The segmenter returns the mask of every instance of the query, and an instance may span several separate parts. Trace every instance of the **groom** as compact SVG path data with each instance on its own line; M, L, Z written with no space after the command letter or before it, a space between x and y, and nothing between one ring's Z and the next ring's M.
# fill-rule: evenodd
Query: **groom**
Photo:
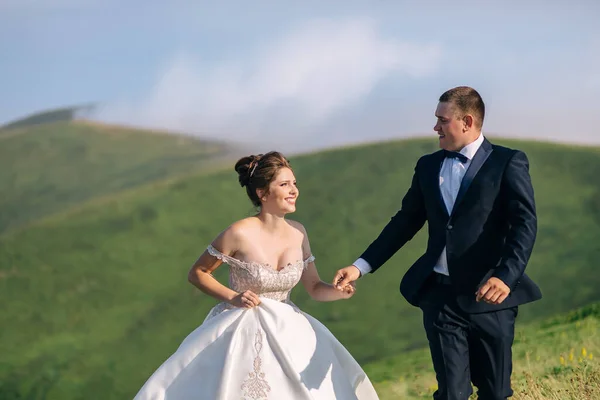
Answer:
M374 272L389 259L427 223L429 236L426 252L415 262L402 279L400 290L409 303L420 308L438 384L434 399L449 399L466 400L472 393L471 382L477 387L479 399L504 399L512 395L510 379L512 368L511 348L514 337L514 327L519 305L541 299L541 291L524 272L535 242L537 223L533 189L530 180L528 159L523 152L491 144L481 133L485 110L484 103L478 92L471 87L456 87L442 94L435 114L437 119L434 129L439 137L440 151L420 157L416 165L411 186L402 201L402 207L354 264L338 271L333 284L341 288L369 272Z

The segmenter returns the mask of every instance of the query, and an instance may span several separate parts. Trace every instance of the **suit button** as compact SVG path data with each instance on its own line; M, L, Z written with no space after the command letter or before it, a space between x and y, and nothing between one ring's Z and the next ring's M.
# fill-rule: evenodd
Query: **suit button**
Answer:
M452 230L453 228L453 224L452 226L451 224L447 226L447 228L448 230Z

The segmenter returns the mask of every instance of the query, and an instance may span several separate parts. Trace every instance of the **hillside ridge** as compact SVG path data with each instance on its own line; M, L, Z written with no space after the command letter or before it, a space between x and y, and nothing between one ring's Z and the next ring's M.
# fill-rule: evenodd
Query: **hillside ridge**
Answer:
M215 301L187 283L188 268L218 234L230 224L255 212L239 183L231 164L205 174L186 168L182 170L190 175L145 183L97 203L87 202L75 211L65 213L0 238L0 302L10 305L0 312L0 325L11 327L1 332L0 382L17 381L22 399L27 397L28 389L48 384L48 398L68 399L91 393L89 400L130 397L148 375L200 324ZM355 260L397 210L409 185L417 158L438 148L435 140L421 138L327 151L290 157L300 188L297 212L291 217L306 226L319 273L324 281L332 279L336 270ZM596 179L600 172L598 149L566 149L561 145L530 142L516 142L493 139L493 143L514 145L528 154L539 216L538 237L527 271L546 294L542 301L523 306L519 312L519 323L535 321L600 301L600 278L595 267L600 256L600 218L600 182ZM292 293L292 302L327 326L359 362L369 366L392 354L406 354L406 350L426 346L419 310L408 305L397 290L404 272L424 251L428 234L425 227L375 274L363 277L357 284L357 293L351 300L327 303L314 302L300 285ZM227 283L228 266L222 266L213 274L220 282Z

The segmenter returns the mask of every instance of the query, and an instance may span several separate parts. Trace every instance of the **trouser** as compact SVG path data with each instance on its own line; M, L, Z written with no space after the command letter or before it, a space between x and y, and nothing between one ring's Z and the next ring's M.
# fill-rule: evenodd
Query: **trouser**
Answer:
M512 353L511 349L514 337L514 326L518 311L517 307L485 313L467 314L458 305L449 285L433 278L429 281L424 291L423 298L419 305L423 312L423 321L428 340L438 386L433 398L437 400L466 400L472 394L471 381L478 389L477 395L480 400L488 400L505 399L513 394L510 380L512 369Z

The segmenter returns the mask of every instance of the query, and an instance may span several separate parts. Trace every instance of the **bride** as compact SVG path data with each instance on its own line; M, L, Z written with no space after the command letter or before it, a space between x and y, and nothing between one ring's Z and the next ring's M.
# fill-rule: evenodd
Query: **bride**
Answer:
M340 290L320 280L311 251L306 231L301 224L284 218L287 214L295 211L299 191L289 163L279 152L271 152L263 155L243 157L235 165L239 180L253 204L260 209L258 215L235 222L218 236L193 265L188 276L189 281L205 293L220 300L199 327L186 337L177 350L148 379L134 400L286 400L379 399L372 384L357 362L324 325L300 310L290 300L290 291L300 280L311 297L318 301L331 301L350 298L355 292L351 284ZM211 274L222 263L229 264L229 287L222 285Z

